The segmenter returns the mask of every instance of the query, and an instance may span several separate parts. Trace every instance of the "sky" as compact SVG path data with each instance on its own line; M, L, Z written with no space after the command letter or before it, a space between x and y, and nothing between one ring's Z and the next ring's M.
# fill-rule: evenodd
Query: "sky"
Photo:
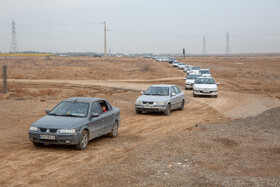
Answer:
M106 21L107 31L107 53L111 47L111 53L152 53L156 54L167 53L181 53L184 47L187 53L201 54L203 50L203 36L205 36L206 54L224 54L226 47L226 36L228 31L229 38L230 53L267 53L280 52L280 0L0 0L0 52L9 52L11 48L12 28L12 19L16 24L16 35L19 51L62 52L95 52L100 53L104 52L104 26L102 22Z

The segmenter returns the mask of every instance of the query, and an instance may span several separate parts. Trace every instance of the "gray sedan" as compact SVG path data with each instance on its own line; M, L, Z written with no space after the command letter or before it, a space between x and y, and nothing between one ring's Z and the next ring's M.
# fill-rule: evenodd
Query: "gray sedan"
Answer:
M135 109L137 114L141 114L144 111L153 111L164 112L165 115L169 115L171 110L178 109L183 110L185 101L184 94L177 86L173 85L153 85L137 99L135 103Z
M104 135L108 134L112 137L116 137L118 133L118 128L121 121L119 108L113 107L109 102L104 99L85 97L74 97L66 99L61 102L50 111L46 110L47 115L38 120L31 125L29 132L29 139L33 142L34 146L38 147L44 145L44 143L49 144L58 144L75 145L76 149L82 150L86 149L89 140Z

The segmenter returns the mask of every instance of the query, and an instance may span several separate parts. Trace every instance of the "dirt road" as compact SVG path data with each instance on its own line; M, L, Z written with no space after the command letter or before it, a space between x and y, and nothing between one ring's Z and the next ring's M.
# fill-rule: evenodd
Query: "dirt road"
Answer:
M187 181L192 177L197 178L198 168L193 166L191 170L182 168L191 167L186 160L196 160L202 177L210 179L211 175L207 175L208 171L222 172L228 169L216 166L211 160L204 160L199 156L206 153L195 151L202 149L215 156L214 152L219 153L221 149L215 148L216 144L206 145L207 138L196 141L193 136L202 133L209 136L216 136L215 132L220 132L213 130L208 132L201 124L211 124L218 128L220 124L251 116L255 116L269 109L280 106L280 100L276 97L272 97L267 94L255 94L226 89L221 85L220 93L218 98L199 97L193 99L191 91L184 91L186 95L185 111L173 111L170 116L166 116L158 114L150 114L136 115L133 104L141 91L146 89L152 83L181 82L180 86L183 91L183 82L178 76L154 78L150 80L138 78L133 78L129 78L100 80L96 79L91 80L35 79L9 79L10 90L7 95L0 97L0 128L1 132L0 141L0 158L1 162L0 169L1 176L0 181L0 186L132 186L144 186L148 185L157 186L187 185L194 184L199 185L220 185L200 178L193 183ZM122 121L117 138L102 137L90 142L86 151L77 151L73 147L48 145L42 148L35 148L28 139L29 126L36 120L45 115L43 110L52 108L62 99L73 95L78 96L88 96L105 98L115 106L120 107ZM265 178L271 184L279 181L278 174L267 172L266 176L252 172L248 175L258 178ZM277 151L280 146L274 139L274 146L277 148L272 160L276 166L280 166L280 159ZM233 150L240 154L246 152L246 145ZM164 71L175 71L172 67L166 66ZM257 162L263 155L255 155ZM243 169L253 168L254 161L252 164ZM231 158L231 162L235 163L237 158ZM268 171L272 168L268 166L264 171ZM238 165L239 172L244 170ZM233 148L227 151L228 156ZM235 136L237 136L238 129L234 129L236 132ZM222 159L217 162L225 163ZM228 133L226 129L221 133ZM187 143L189 138L191 145ZM241 175L235 174L238 178ZM183 148L187 146L189 150Z

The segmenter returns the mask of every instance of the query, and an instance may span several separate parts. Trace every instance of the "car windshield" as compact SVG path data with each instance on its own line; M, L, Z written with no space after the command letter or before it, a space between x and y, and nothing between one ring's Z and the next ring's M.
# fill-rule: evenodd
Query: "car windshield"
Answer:
M158 87L152 86L154 87L150 87L145 93L145 95L151 95L164 96L168 96L169 94L169 88L167 87L160 87L156 86Z
M210 74L210 71L208 70L200 70L200 73L203 74Z
M189 75L188 74L187 79L195 79L201 75Z
M183 63L179 63L179 65L186 65Z
M193 67L190 69L194 70L198 70L202 68L198 67Z
M63 116L76 117L86 117L88 113L89 103L77 102L64 101L60 103L48 114L51 115Z
M209 78L198 78L195 80L195 84L216 84L214 80L215 79Z

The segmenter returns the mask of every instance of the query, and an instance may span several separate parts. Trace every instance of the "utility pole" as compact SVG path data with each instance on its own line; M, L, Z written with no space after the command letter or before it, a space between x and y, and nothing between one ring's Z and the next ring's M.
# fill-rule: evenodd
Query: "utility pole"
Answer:
M19 52L18 51L18 46L16 36L16 29L14 19L12 22L12 32L11 43L11 47L10 52L15 53Z
M206 53L206 40L204 35L203 38L203 49L202 53L205 57Z
M226 55L229 55L230 53L230 45L229 34L227 31L226 43L226 47L225 51Z
M3 92L4 94L7 93L7 65L4 65L3 68Z
M106 39L106 31L107 33L106 26L106 21L103 22L104 26L104 59L106 59L107 53Z

